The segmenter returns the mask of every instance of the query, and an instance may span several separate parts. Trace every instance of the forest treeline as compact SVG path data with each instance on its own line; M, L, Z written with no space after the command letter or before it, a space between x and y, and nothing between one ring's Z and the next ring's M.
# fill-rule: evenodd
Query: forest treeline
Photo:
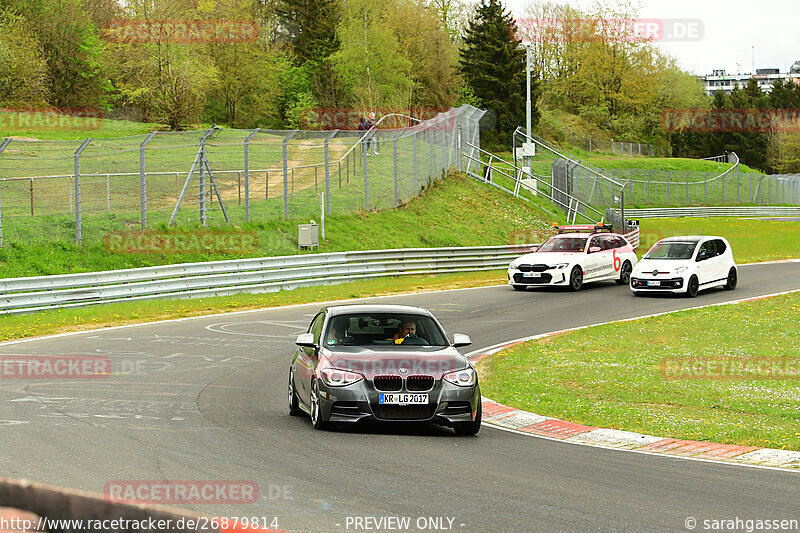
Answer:
M100 108L109 117L160 123L175 130L213 123L236 128L323 128L320 110L396 110L421 114L420 110L439 110L467 103L489 110L483 140L491 147L508 147L512 130L525 122L526 52L523 42L529 44L533 77L534 122L539 133L557 138L564 130L546 110L558 110L579 116L582 122L619 140L669 145L676 155L707 156L734 149L746 163L767 170L800 171L800 141L796 132L668 132L663 123L664 110L762 107L800 108L800 87L782 84L768 96L755 84L709 98L695 75L683 71L650 40L633 32L629 25L607 23L638 17L632 1L600 1L589 11L579 11L559 2L531 0L523 17L515 20L500 0L267 0L0 0L0 107ZM217 21L217 30L200 39L179 39L172 33L181 21ZM225 26L225 20L248 23L257 31L236 33L236 25Z

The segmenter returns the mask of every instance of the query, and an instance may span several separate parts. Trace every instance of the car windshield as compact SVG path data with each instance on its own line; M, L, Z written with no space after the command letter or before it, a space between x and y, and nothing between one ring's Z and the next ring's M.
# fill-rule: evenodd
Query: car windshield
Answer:
M643 259L657 259L661 260L682 259L691 259L698 241L662 241L653 246Z
M583 252L588 238L586 237L571 237L558 236L549 238L541 247L537 248L537 252Z
M329 322L324 335L324 344L329 347L344 346L378 346L383 345L396 347L419 346L431 346L442 347L449 346L449 342L436 322L429 316L416 314L378 313L354 313L350 314L334 315Z

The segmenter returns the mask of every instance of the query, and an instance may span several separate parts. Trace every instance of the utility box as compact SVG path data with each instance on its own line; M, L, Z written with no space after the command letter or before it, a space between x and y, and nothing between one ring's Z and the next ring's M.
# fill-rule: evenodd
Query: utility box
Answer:
M300 249L319 247L319 225L316 223L312 223L308 224L298 224L298 243Z

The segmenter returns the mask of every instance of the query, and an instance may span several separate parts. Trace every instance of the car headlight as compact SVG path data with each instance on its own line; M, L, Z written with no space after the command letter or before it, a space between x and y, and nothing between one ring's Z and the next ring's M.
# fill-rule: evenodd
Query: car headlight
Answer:
M443 379L458 386L465 387L470 387L475 385L477 381L477 374L473 368L469 367L464 369L451 372L444 375Z
M678 275L682 274L687 271L688 267L689 266L681 266L677 268L676 267L675 274Z
M520 263L514 261L510 263L509 268L512 269L518 269L520 264Z
M561 263L559 264L551 265L550 269L564 269L568 267L569 265L569 263Z
M364 379L363 375L355 372L347 371L334 368L326 368L320 371L320 376L322 380L327 386L336 387L340 387L354 384Z

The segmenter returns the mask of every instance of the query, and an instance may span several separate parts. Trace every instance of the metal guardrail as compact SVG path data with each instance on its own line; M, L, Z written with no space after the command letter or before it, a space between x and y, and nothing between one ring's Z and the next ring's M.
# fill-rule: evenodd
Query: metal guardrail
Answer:
M775 217L773 216L800 217L800 207L776 206L734 206L730 207L723 206L719 207L693 207L625 209L625 216L629 218L669 218L692 217L727 217L758 216ZM618 214L618 210L613 210Z
M245 293L269 292L298 287L339 283L352 280L404 275L476 271L505 268L512 259L530 250L533 244L503 246L378 250L193 263L79 274L0 279L0 314L23 313L48 309L84 306L93 304L147 299L221 296Z

